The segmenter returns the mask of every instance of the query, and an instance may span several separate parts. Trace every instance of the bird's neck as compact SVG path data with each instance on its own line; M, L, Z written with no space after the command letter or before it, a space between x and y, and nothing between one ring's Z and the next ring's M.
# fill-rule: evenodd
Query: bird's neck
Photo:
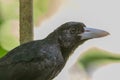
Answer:
M71 54L75 51L76 48L84 42L85 41L82 42L81 40L80 43L76 42L75 42L71 44L67 43L67 41L65 41L65 42L60 40L59 37L58 33L57 32L55 33L54 31L54 34L52 33L48 35L47 40L49 40L56 44L57 45L59 45L61 52L65 60L67 61L67 60Z
M62 54L65 60L67 61L70 55L71 56L72 55L77 47L85 42L86 41L82 41L79 43L75 43L70 46L66 47L65 46L61 46L61 48Z
M55 34L52 33L50 34L46 37L47 42L48 41L53 41L51 42L55 44L60 46L59 47L59 48L65 60L67 60L68 56L69 57L68 53L73 52L70 50L73 50L68 47L63 47L61 41L60 42L59 37L57 33L53 33Z

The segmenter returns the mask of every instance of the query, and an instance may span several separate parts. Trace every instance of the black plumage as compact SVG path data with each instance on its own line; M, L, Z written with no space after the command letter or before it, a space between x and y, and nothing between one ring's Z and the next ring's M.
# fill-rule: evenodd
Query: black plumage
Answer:
M105 31L96 29L87 28L83 23L79 22L67 22L59 27L45 38L46 39L40 40L38 40L26 43L19 46L15 48L9 52L4 57L0 59L0 80L51 80L55 77L57 76L64 66L68 58L78 46L84 42L89 39L105 36L109 34Z

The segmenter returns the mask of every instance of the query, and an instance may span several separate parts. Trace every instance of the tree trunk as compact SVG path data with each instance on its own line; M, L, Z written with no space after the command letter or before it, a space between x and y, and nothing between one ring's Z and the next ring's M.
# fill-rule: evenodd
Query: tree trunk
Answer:
M20 44L22 44L33 40L33 0L19 0L20 4Z

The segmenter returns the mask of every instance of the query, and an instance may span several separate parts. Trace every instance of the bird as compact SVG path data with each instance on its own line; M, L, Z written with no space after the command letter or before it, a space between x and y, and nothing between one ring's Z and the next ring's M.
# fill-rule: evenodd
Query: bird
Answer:
M54 78L61 72L70 56L72 55L77 47L82 44L86 41L90 39L102 37L109 35L110 34L106 31L98 29L90 28L86 27L86 26L84 23L80 22L71 21L69 22L63 23L63 24L48 35L48 36L41 40L33 40L33 41L22 44L8 52L7 54L0 59L0 80L51 80Z

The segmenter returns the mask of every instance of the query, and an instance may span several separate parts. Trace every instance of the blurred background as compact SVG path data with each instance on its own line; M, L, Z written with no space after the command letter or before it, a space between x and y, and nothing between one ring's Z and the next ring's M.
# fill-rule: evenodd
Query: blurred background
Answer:
M76 21L85 23L88 27L99 28L97 29L102 29L109 32L111 35L108 36L103 38L95 39L87 41L86 43L79 47L77 49L74 53L70 58L65 67L62 71L54 80L120 80L120 75L119 77L120 71L120 43L119 45L120 38L119 34L120 34L119 28L120 24L120 11L119 9L120 5L120 1L118 0L34 0L34 38L35 40L44 38L51 32L62 24L69 21ZM0 57L4 56L7 52L19 45L19 0L0 0Z

